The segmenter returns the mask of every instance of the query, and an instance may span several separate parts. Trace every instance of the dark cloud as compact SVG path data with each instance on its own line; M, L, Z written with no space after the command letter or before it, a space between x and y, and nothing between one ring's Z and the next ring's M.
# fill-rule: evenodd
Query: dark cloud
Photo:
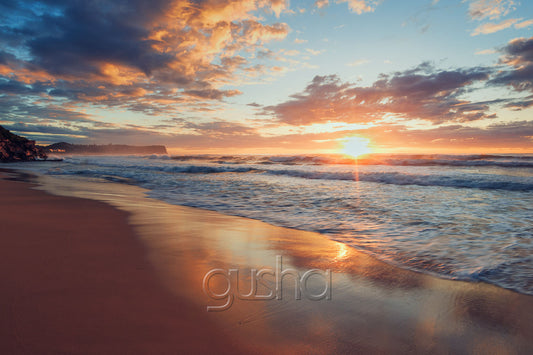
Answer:
M33 101L30 99L21 99L16 96L0 96L0 119L16 122L24 121L25 122L33 122L45 120L57 120L66 124L73 122L82 124L85 123L96 123L96 121L87 114L65 106L54 105L50 104L45 104Z
M520 38L512 40L502 50L504 56L501 60L502 63L506 64L512 68L512 70L505 70L496 75L490 82L490 84L511 85L516 91L533 91L533 37L527 38Z
M504 107L509 108L515 111L519 111L526 108L533 107L533 95L520 99L511 101L512 102L507 103Z
M4 93L5 92L15 94L22 94L37 93L41 90L35 89L31 86L25 85L19 81L6 79L7 78L1 78L0 76L0 93Z
M156 20L161 11L167 11L172 3L161 0L150 1L150 5L145 1L120 0L111 2L104 2L93 0L70 0L66 1L44 1L45 4L53 5L59 9L43 15L30 25L26 25L23 29L34 28L36 33L24 43L34 58L30 62L54 75L71 75L102 74L99 64L104 61L134 67L148 76L155 70L167 66L173 59L173 55L156 51L152 47L156 42L148 38L150 34L150 22Z
M11 62L15 61L16 59L17 58L13 55L4 51L1 51L0 49L0 65L7 65Z

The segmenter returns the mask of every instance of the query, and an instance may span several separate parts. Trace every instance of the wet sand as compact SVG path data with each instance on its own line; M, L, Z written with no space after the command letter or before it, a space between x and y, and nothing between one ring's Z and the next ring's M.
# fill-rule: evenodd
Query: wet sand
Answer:
M319 234L277 227L258 221L203 210L171 205L145 197L145 191L133 186L67 178L45 177L37 178L43 189L56 195L81 197L86 200L53 196L29 189L27 184L1 181L2 196L0 221L2 264L2 308L6 315L1 321L2 349L41 349L83 353L172 353L217 351L264 353L446 353L523 354L533 353L533 298L486 284L445 280L391 266ZM305 294L295 300L293 277L283 278L283 299L261 300L238 299L251 289L250 269L275 269L278 255L282 257L283 269L295 269L301 276L311 269L332 271L331 299L310 300ZM233 302L225 311L207 312L206 306L221 306L227 298L217 300L207 297L202 288L203 277L214 268L224 273L233 268L239 272L239 285L231 278ZM210 285L217 294L226 290L228 282L218 274ZM310 291L317 296L324 288L324 278L310 278ZM269 289L261 286L255 294L266 295ZM275 284L274 278L266 277L267 285ZM64 216L81 212L77 218ZM27 219L34 214L41 217Z
M98 201L54 196L31 189L28 183L0 180L0 354L63 354L67 353L120 354L152 354L218 352L225 349L230 353L238 348L204 313L196 312L186 299L170 292L160 284L141 244L127 222L127 213Z

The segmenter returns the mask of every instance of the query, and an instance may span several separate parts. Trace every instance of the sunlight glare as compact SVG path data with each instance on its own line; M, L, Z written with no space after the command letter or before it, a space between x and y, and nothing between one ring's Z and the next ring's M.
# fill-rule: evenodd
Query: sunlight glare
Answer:
M354 137L350 137L346 139L343 145L342 153L356 158L362 155L366 154L371 153L371 148L369 147L370 139L355 136Z

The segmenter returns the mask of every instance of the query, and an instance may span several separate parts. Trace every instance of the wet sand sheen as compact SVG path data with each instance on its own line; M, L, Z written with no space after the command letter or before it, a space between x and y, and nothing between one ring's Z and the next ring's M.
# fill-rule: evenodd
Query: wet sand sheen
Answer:
M142 189L133 186L83 181L66 178L39 177L44 189L55 194L88 198L105 201L129 213L128 222L145 246L150 263L144 271L168 291L184 306L169 313L168 317L184 318L183 311L199 322L207 321L208 326L200 331L213 339L223 328L226 335L218 339L232 350L236 344L246 351L269 353L323 353L342 352L389 353L393 352L436 353L527 353L533 351L533 344L529 336L533 331L533 322L529 316L533 310L533 297L522 295L482 283L476 284L444 280L392 267L342 244L329 240L318 234L275 227L259 221L223 215L214 212L172 205L144 197ZM291 279L287 282L283 300L253 301L236 299L231 308L223 312L206 313L206 305L222 302L209 299L202 291L202 279L209 270L237 268L244 277L241 281L244 289L249 288L249 269L275 266L277 254L283 256L283 268L295 268L302 274L308 269L332 270L332 300L313 301L306 299L294 300ZM143 300L150 292L132 282L130 292ZM146 327L164 339L167 334L156 323ZM125 245L136 244L133 239L120 241ZM143 255L139 251L137 262L143 262ZM129 342L136 343L136 337L130 337ZM185 343L200 338L192 336ZM54 327L57 319L49 319ZM192 326L191 333L199 331ZM120 343L115 343L116 349L120 349ZM63 280L65 286L71 281ZM101 203L97 209L105 208Z

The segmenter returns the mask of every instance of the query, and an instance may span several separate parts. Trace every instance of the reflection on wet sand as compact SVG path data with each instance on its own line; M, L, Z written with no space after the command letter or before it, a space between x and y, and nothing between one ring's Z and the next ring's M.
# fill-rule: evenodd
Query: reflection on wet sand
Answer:
M318 234L276 227L259 221L223 215L215 212L172 205L144 197L143 190L132 186L83 182L73 180L42 177L41 181L47 190L56 193L103 200L131 213L130 221L147 247L149 257L164 284L175 293L189 298L200 312L206 312L206 306L218 302L207 297L201 288L204 275L213 269L238 269L243 294L250 289L250 269L275 268L277 255L283 256L283 268L293 268L302 274L311 269L329 270L333 272L331 300L313 301L305 297L295 301L293 278L283 279L283 300L243 300L236 297L231 307L225 311L209 313L211 319L231 333L233 337L247 349L263 353L330 353L334 352L385 353L528 353L533 352L533 321L530 316L533 310L533 298L486 284L445 280L388 265L343 244L332 241Z

